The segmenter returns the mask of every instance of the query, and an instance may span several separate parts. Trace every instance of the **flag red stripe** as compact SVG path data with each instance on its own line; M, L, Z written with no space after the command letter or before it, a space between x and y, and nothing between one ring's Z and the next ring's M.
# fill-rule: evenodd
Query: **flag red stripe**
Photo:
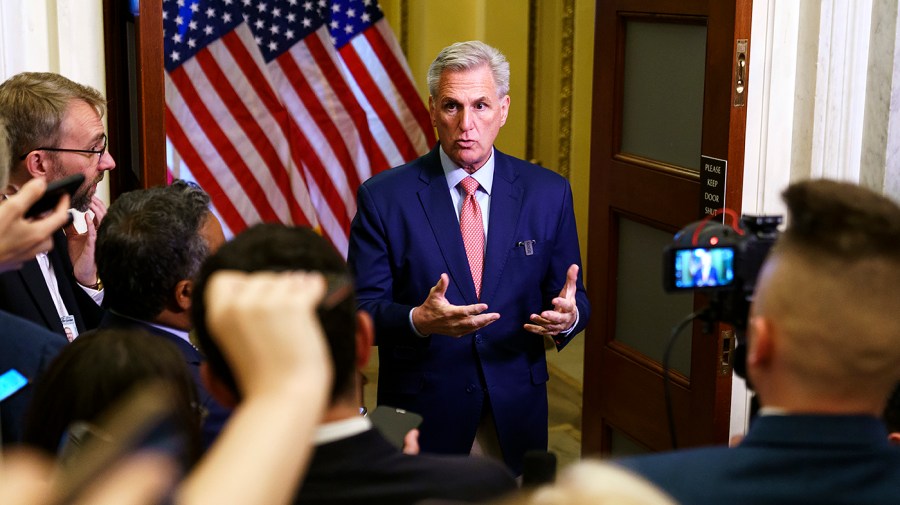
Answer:
M190 169L194 177L204 190L208 193L213 204L230 230L236 233L246 228L247 224L228 196L223 190L193 145L168 106L167 105L165 110L166 118L165 126L170 140L175 147L181 157ZM177 69L171 75L183 69Z
M409 75L406 70L397 59L397 56L390 47L379 30L374 26L363 32L370 46L379 59L389 75L396 76L392 82L405 103L408 109L418 123L424 135L427 147L433 146L436 141L434 129L429 113L424 106L411 78L404 78Z
M348 186L352 188L357 187L360 183L358 176L356 175L355 162L348 149L340 132L330 114L322 105L322 101L312 88L294 59L287 53L283 56L276 59L288 80L303 103L310 115L310 119L315 122L334 154L347 177Z
M322 193L323 198L328 202L329 207L343 229L349 234L349 229L350 219L347 215L346 206L335 186L334 182L328 174L319 157L317 152L313 149L307 138L300 129L298 124L294 123L292 129L296 130L296 134L290 137L298 143L298 148L303 155L305 164L309 173Z
M219 154L228 169L232 172L263 220L278 221L277 216L273 209L265 198L265 194L252 172L205 105L194 87L192 82L181 67L169 74L172 81L184 99L186 105ZM258 195L263 195L261 200Z
M313 107L316 111L311 111L312 120L316 121L335 155L344 154L339 161L343 173L355 172L355 165L348 152L342 138L327 113L321 106L320 102L294 60L290 55L275 60L301 100L307 108ZM342 224L346 222L346 227L349 231L349 220L345 201L340 191L324 166L319 152L313 148L311 143L297 123L296 130L302 144L300 148L310 173L315 180L329 206ZM359 177L348 178L348 187L354 188L359 185ZM339 144L343 151L335 149L335 144ZM292 118L296 121L303 118Z
M201 51L195 55L195 59L206 74L210 83L231 113L249 141L261 157L273 180L277 189L281 192L289 207L291 216L299 212L299 208L289 191L290 185L282 158L247 106L246 102L240 97L230 83L229 77L224 73L209 51ZM252 192L247 193L251 200L269 202L269 198L262 186L256 186L260 189L258 193ZM236 34L232 31L222 37L223 41L230 38L237 38ZM283 217L276 214L272 217L279 221L284 221ZM252 80L254 75L247 75L248 80Z
M248 51L247 47L237 35L237 31L232 31L221 39L242 71L273 119L278 125L287 142L289 136L287 123L288 115L258 63ZM290 171L290 167L283 167L282 161L279 157L278 165L282 165L284 170L276 170L279 174L273 173L273 177L288 203L292 222L298 224L309 224L309 220L290 191L290 184L286 171ZM299 155L295 149L290 149L290 155L297 168L300 164ZM247 122L258 126L253 120ZM268 134L263 134L268 143ZM258 148L260 144L255 144Z
M311 35L306 38L307 47L330 86L344 107L356 127L369 158L371 173L376 173L390 167L388 162L369 129L367 122L366 113L355 97L345 80L343 74L328 54L327 50L318 36ZM347 177L351 183L350 188L356 188L360 184L358 171L352 169L353 179Z
M419 155L406 133L402 125L385 99L380 92L377 84L370 75L352 45L347 43L339 52L362 91L382 122L390 133L402 156L408 160L415 159Z

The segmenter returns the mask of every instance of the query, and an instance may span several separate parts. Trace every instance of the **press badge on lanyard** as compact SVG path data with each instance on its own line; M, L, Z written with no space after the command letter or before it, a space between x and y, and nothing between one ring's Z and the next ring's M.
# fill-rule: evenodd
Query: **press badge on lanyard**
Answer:
M71 315L60 316L60 320L65 331L67 340L71 343L78 335L78 331L74 316Z

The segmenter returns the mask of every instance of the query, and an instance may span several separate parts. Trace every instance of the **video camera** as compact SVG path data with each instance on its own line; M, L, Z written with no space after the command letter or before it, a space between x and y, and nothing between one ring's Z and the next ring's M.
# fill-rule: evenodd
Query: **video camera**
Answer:
M664 249L663 281L665 290L669 292L681 292L687 290L696 290L709 293L710 306L698 316L706 322L722 322L732 325L742 333L746 328L750 304L761 266L778 235L778 227L782 221L782 216L758 216L746 215L741 217L738 228L711 220L712 216L690 224L675 235L673 242Z

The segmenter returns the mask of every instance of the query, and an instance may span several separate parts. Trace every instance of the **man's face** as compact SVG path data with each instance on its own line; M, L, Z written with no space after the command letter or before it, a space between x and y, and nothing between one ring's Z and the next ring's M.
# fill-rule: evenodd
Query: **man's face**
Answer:
M221 224L218 218L212 212L208 212L199 233L204 238L209 250L209 255L213 254L225 243L225 239Z
M436 128L442 148L454 163L471 173L479 169L490 157L493 144L501 126L505 125L510 101L509 95L498 97L493 76L487 64L474 69L459 71L446 71L442 73L438 83L436 96L429 98L430 113L433 124Z
M108 151L101 156L95 154L68 152L48 152L47 183L52 182L74 174L84 174L85 181L72 197L72 207L80 211L87 211L96 190L97 185L103 178L104 172L115 168L115 161ZM57 145L52 147L69 149L100 150L104 145L106 135L98 112L85 102L80 100L75 100L67 108L60 126L60 137Z

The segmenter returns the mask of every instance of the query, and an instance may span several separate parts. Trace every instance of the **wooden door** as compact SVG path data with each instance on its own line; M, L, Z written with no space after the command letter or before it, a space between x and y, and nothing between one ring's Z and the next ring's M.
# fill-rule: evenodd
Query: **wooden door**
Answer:
M662 288L662 249L680 228L701 218L701 155L726 160L724 205L740 213L745 114L746 68L738 63L738 47L743 51L745 65L749 60L750 0L597 0L595 45L594 92L587 285L593 309L586 335L583 430L583 454L622 455L671 449L665 408L661 360L671 328L705 301L699 296L665 294ZM731 382L727 328L714 325L707 334L699 322L681 334L672 356L674 419L680 447L726 442L728 436ZM740 78L745 87L739 92L734 82Z

